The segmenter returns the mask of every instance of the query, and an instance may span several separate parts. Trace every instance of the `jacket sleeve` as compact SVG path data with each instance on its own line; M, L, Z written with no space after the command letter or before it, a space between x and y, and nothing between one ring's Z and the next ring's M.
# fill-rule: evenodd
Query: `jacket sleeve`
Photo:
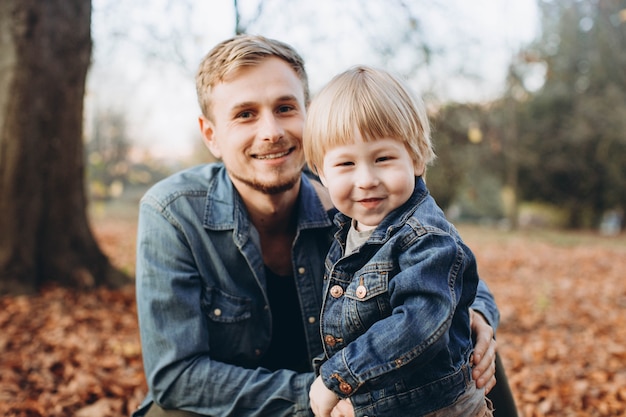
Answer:
M313 372L301 374L288 370L270 371L263 368L249 369L239 366L214 360L209 349L209 330L200 304L202 284L192 251L182 230L175 220L167 217L157 204L145 202L141 203L137 240L136 286L137 307L144 365L150 397L160 406L166 409L181 409L209 416L311 416L308 403L308 390L314 378Z

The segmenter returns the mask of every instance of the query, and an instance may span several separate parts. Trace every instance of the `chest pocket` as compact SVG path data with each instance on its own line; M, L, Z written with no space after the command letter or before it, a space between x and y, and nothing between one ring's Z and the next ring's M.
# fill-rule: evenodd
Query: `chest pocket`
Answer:
M343 324L343 334L347 343L357 337L378 321L389 316L392 310L388 288L388 283L391 276L392 266L377 263L360 270L353 278L344 293L344 302L342 306Z
M241 297L234 296L226 293L216 288L207 288L204 293L201 304L203 310L210 320L219 323L236 323L251 318L251 300Z
M252 303L250 299L230 295L216 288L205 288L201 301L201 308L206 318L209 337L209 348L214 359L229 363L237 363L246 365L252 362L255 358L250 356L252 351L250 334L253 327L252 320Z
M388 284L393 268L393 264L385 264L375 263L377 264L367 266L356 273L345 291L345 296L356 301L368 301L373 298L388 292Z

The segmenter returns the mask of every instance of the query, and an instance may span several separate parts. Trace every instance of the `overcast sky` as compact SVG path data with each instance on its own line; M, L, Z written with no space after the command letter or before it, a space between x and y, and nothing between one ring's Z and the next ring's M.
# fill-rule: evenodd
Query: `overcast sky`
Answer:
M421 28L420 39L435 47L449 51L445 58L436 59L427 70L413 71L412 87L424 94L429 90L441 100L472 101L490 100L501 92L507 65L513 53L537 36L538 19L535 0L450 0L431 7L432 2L404 1L410 4L429 4L423 10L414 8L409 11L388 7L396 2L378 0L266 0L262 17L248 30L291 43L305 58L313 92L337 73L354 64L369 64L389 67L398 72L416 68L413 50L393 49L400 44L407 13L412 13ZM136 145L148 149L155 157L183 157L191 152L198 140L196 119L199 112L195 97L193 73L202 56L216 43L232 35L234 31L233 0L137 0L133 1L93 0L93 23L94 53L88 87L87 108L88 112L114 109L127 114L131 134ZM239 0L245 21L254 14L259 0ZM390 47L395 56L392 63L379 55L380 45ZM461 79L448 73L459 67L472 75Z

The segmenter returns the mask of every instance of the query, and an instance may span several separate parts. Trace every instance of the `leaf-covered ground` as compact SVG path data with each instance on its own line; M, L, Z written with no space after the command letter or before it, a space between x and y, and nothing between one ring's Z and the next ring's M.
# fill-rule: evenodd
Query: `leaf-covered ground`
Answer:
M481 274L495 295L502 315L498 336L499 347L522 417L549 416L625 416L626 411L626 236L602 237L579 233L520 232L512 233L461 226L461 233L477 255ZM89 292L78 292L57 288L47 288L38 296L5 297L0 299L0 416L60 416L94 417L127 416L140 402L146 390L142 369L133 287L118 291L100 290ZM98 220L94 227L103 248L117 265L132 274L134 258L135 225L129 220Z

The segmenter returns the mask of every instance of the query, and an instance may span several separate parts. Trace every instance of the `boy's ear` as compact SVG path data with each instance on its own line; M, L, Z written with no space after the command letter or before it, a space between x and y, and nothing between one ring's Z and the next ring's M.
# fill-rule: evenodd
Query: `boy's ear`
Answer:
M317 174L321 182L326 188L328 187L327 184L326 179L322 171L321 171L317 169L316 168Z
M200 131L201 131L203 141L205 145L217 159L221 158L221 153L218 145L215 139L214 134L215 131L213 123L204 116L202 114L198 119Z
M415 161L413 165L414 165L414 173L416 177L420 177L424 175L425 171L425 167L426 168L424 163L420 161Z

